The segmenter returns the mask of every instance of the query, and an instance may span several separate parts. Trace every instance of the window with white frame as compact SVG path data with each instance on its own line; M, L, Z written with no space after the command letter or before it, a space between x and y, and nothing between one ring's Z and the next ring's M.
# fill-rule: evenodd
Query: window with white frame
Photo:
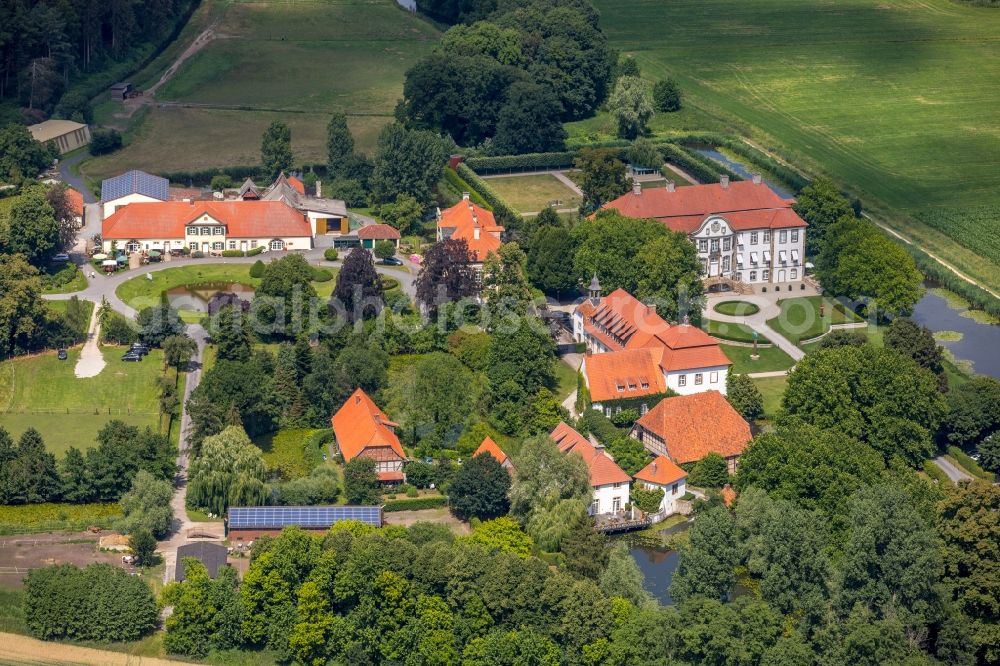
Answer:
M718 372L711 372L710 375L710 383L717 383L718 381Z
M751 270L749 273L749 279L752 283L752 281L756 281L757 277L757 271Z
M223 250L224 248L224 242L220 241L216 241L218 242L213 242L212 247L213 250Z
M723 241L723 250L729 252L727 251L731 251L732 247L732 238L730 237L726 237Z
M708 243L707 239L699 239L698 243L699 251L702 252L708 252Z
M198 242L194 241L189 243L189 247L192 251L196 251L198 248Z
M795 268L791 268L790 271L790 279L792 280L796 280L797 278L797 269Z
M754 245L759 243L758 242L758 233L753 231L750 235L750 244Z
M731 257L727 255L727 256L723 257L722 268L723 271L728 272L731 267Z
M600 503L599 499L595 498L592 503L592 514L599 514L600 504Z
M771 231L767 230L763 232L763 242L765 243L769 243L771 238Z
M762 271L762 280L767 281L770 277L770 273L769 269L766 269Z
M282 250L284 247L284 241L279 239L275 239L270 242L270 249L273 251Z
M711 252L715 253L719 252L719 240L717 239L712 239L711 244Z
M138 252L140 248L140 244L136 241L131 241L126 244L126 252L131 253Z
M792 230L791 235L791 242L796 244L799 240L799 231L797 230Z
M218 226L213 228L213 234L216 235L224 235L225 231L224 227Z
M787 242L787 231L784 231L784 230L779 232L779 243L783 244Z
M198 233L198 228L193 226L190 226L186 228L186 233L189 235L197 235Z
M682 387L687 385L686 384L686 375L683 374L678 376L678 385Z
M251 248L256 248L260 246L260 245L259 241L255 240L252 240L250 244L251 246Z
M200 235L211 235L212 233L212 229L208 227L201 227L200 230Z
M695 385L702 385L703 383L703 373L695 373L695 382L694 380Z
M237 245L236 241L230 239L229 244L229 249L233 250L237 249Z

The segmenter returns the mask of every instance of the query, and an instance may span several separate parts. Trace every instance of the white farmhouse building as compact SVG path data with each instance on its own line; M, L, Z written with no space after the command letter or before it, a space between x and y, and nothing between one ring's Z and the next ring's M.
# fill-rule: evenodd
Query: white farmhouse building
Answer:
M555 441L560 451L567 455L580 454L589 469L590 481L593 492L591 504L587 512L593 516L621 513L630 501L631 477L621 469L603 449L593 444L577 431L563 421L550 433L550 438Z
M638 187L605 205L629 217L654 219L662 222L671 230L685 233L696 244L705 277L729 279L756 288L792 289L798 287L804 277L806 223L793 210L794 199L785 199L774 192L756 176L750 181L729 182L728 176L723 176L720 183L674 188L672 181L667 188L642 189Z
M167 202L170 198L169 183L167 179L136 170L132 170L118 176L102 181L101 200L104 220L108 218L118 210L131 203L144 202Z
M726 390L726 373L731 363L715 340L699 328L686 323L671 325L658 315L654 306L644 304L620 288L605 297L600 297L600 286L596 277L590 286L590 298L576 308L572 316L574 340L585 343L587 354L581 367L593 406L609 415L622 408L614 402L626 400L634 403L642 415L653 405L640 399L647 397L655 403L668 390L684 395L713 390L724 394Z
M635 475L635 481L643 488L649 490L663 489L664 494L657 513L666 516L678 513L678 502L687 492L686 485L687 473L667 457L659 455Z

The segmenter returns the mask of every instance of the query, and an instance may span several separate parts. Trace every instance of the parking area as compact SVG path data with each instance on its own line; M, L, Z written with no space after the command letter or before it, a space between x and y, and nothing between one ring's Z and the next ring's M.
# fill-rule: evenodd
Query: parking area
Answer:
M20 535L0 537L0 585L13 588L22 588L23 579L29 570L55 564L73 564L82 567L92 563L109 563L131 570L131 568L122 564L120 553L110 552L101 552L98 548L98 536L88 532L76 532L72 533L49 533L34 535Z

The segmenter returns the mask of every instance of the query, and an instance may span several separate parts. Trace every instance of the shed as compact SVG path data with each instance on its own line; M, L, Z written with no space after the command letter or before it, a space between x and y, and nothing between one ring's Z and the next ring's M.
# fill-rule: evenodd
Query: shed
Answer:
M361 240L362 246L366 249L373 249L375 242L381 240L388 240L393 242L398 251L401 235L399 230L387 224L371 224L361 227L357 232L357 237Z
M177 559L174 579L179 582L184 580L184 571L183 562L184 558L194 558L200 561L205 567L210 577L215 578L221 568L227 564L228 549L220 543L204 542L198 542L182 546L177 549Z
M90 143L91 137L89 127L85 124L67 120L52 119L28 127L29 132L35 140L55 148L59 154L64 154L82 147Z
M114 84L109 88L109 92L112 99L116 101L122 101L127 98L128 94L134 88L130 82L119 82Z
M355 520L380 528L383 523L383 511L381 506L272 506L270 507L230 507L226 519L226 534L230 542L241 541L249 541L265 535L276 536L287 526L297 526L308 531L326 531L335 523L348 520Z

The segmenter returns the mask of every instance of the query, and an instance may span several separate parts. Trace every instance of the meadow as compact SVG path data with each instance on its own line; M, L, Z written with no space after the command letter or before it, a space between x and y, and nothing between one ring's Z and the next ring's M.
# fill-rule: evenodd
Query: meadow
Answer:
M485 180L508 204L520 213L538 212L558 200L557 208L576 208L581 204L581 198L551 174L534 174L536 175L490 177Z
M392 119L393 108L402 94L403 75L415 60L432 49L440 34L434 26L397 6L393 0L298 0L294 2L231 2L224 0L206 0L176 43L134 78L140 88L151 86L200 31L211 25L217 37L182 64L174 76L156 91L156 101L171 104L144 109L127 132L128 146L120 152L88 161L80 170L93 181L132 167L163 172L259 163L260 136L267 124L279 118L291 126L296 163L325 162L325 129L331 110L346 112L359 149L371 153L379 129ZM119 110L106 103L98 106L97 120L120 123Z
M117 347L103 347L102 351L107 365L99 375L93 378L79 379L74 376L74 369L81 348L69 349L67 361L59 361L54 352L8 360L0 363L0 424L16 439L27 427L33 427L41 433L48 449L59 457L71 446L83 449L94 445L97 432L110 420L119 419L129 424L156 427L159 422L158 391L156 381L163 371L163 358L161 350L154 350L140 363L126 363L119 360L124 349Z
M636 57L646 78L676 77L692 111L731 121L737 131L749 129L752 138L775 149L812 172L831 174L874 213L956 266L993 287L1000 287L1000 271L981 241L981 227L945 219L974 215L979 207L1000 204L1000 133L993 110L1000 104L1000 40L1000 11L943 0L804 0L760 0L751 4L734 0L677 1L639 0L629 3L595 0L602 14L601 25L615 47Z

